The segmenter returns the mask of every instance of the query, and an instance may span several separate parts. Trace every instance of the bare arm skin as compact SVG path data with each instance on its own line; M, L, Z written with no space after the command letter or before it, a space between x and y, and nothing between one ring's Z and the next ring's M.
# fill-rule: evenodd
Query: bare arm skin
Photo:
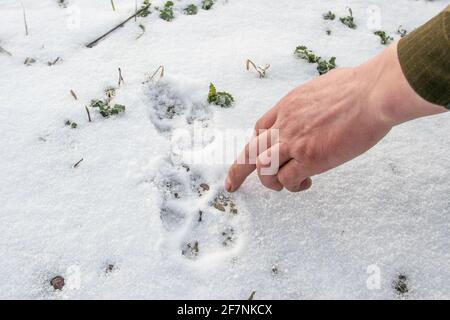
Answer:
M268 139L272 129L279 129L279 143L258 151L256 165L250 164L249 145L243 151L240 163L244 157L246 165L235 163L231 166L225 184L226 191L235 192L253 171L257 170L262 184L269 189L280 191L285 188L292 192L299 192L310 188L312 184L311 177L323 173L355 158L373 147L396 125L418 118L445 112L445 108L425 101L411 88L403 73L398 59L396 42L372 59L358 67L334 70L295 89L282 99L258 121L255 127L256 135L249 144L258 144L259 139ZM276 175L263 175L260 170L271 165L271 154L279 153L279 169ZM258 134L261 129L268 129L264 133Z

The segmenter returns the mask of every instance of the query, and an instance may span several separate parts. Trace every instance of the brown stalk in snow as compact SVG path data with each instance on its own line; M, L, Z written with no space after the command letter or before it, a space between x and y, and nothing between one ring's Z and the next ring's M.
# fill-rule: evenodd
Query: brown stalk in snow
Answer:
M78 100L78 98L74 91L72 90L70 90L70 92L72 96L75 100Z
M165 68L164 66L160 66L148 79L149 80L144 81L143 84L153 81L153 80L159 72L159 79L163 78L165 73Z
M0 45L0 53L3 53L9 56L12 56L12 54L8 51L2 47Z
M85 109L87 113L88 117L88 121L91 122L92 122L91 119L90 112L87 106L85 106Z
M75 163L73 167L76 168L80 165L79 164L84 160L83 158L80 160L76 163Z
M29 35L27 22L25 8L22 2L21 1L21 5L23 10L23 16L25 28L26 34L27 37Z
M246 64L246 68L249 72L250 68L251 65L259 75L261 77L259 78L264 78L266 75L267 70L270 68L270 64L266 64L264 67L256 66L256 64L252 61L249 59L247 59Z
M86 47L91 48L98 44L98 42L99 42L118 29L124 26L127 22L136 17L140 15L143 11L147 10L150 6L150 4L145 7L142 8L134 14L104 34L93 41L86 45Z
M122 83L126 83L125 82L122 76L122 72L120 66L118 69L119 74L118 87L120 87Z

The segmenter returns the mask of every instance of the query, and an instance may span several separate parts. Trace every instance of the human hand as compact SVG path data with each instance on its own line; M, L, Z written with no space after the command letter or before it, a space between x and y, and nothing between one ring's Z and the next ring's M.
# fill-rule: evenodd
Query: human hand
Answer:
M312 184L311 177L320 174L338 166L360 155L370 149L388 133L392 127L403 122L424 116L444 112L444 108L432 104L424 100L414 92L403 75L397 54L397 47L396 43L376 57L359 67L333 70L325 75L317 78L293 90L257 121L254 137L245 148L241 155L230 168L225 184L226 191L235 192L256 168L261 182L265 187L279 192L284 188L292 192L298 192L310 188ZM276 170L270 174L264 174L264 170L275 165ZM276 143L272 139L276 135Z

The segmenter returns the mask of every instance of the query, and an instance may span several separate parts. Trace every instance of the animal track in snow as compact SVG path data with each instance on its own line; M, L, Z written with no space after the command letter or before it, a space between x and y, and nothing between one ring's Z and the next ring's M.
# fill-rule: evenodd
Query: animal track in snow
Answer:
M150 117L152 122L161 134L169 133L178 128L184 128L197 122L202 123L210 119L211 113L209 105L205 102L199 101L194 101L178 90L172 87L171 84L163 79L159 81L149 83L145 93L148 100L151 105Z
M190 132L199 127L208 127L214 106L209 105L201 94L194 95L202 90L189 90L178 80L173 79L169 81L161 78L159 81L146 84L145 93L149 105L150 119L159 133L171 143L171 150L161 161L158 171L153 180L160 193L161 200L160 209L161 222L167 232L165 248L178 251L178 254L190 260L195 260L213 254L225 253L234 248L239 240L239 234L237 226L238 214L238 207L230 195L220 187L222 181L212 181L206 177L201 167L190 166L185 164L173 150L178 149L186 150L186 145L174 139L173 135L176 130L182 129ZM210 137L201 147L206 147L215 137Z

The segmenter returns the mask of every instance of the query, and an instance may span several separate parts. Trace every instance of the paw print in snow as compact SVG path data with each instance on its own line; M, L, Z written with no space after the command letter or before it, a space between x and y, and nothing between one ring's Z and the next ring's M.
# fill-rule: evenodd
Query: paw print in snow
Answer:
M157 129L162 133L171 132L176 129L184 129L186 126L194 124L196 122L204 122L210 118L210 111L207 104L201 101L195 101L185 94L184 94L173 88L173 85L163 80L159 80L161 81L149 83L145 93L151 107L150 114L151 120Z

